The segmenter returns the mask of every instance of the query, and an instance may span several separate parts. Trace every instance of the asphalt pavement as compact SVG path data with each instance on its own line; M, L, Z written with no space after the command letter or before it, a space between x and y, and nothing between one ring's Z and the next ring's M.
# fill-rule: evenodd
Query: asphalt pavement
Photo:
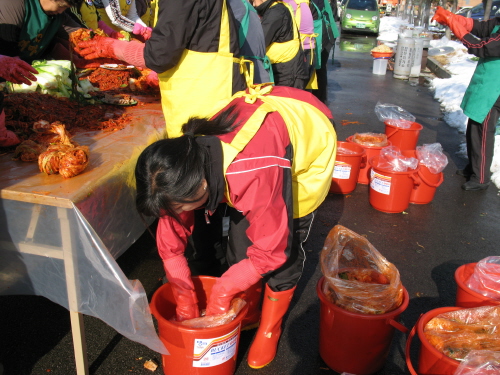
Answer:
M401 314L401 323L408 328L413 327L421 314L436 308L454 305L456 288L453 274L460 265L477 261L491 255L499 255L500 231L500 200L497 189L493 184L486 191L466 192L460 188L465 179L455 174L456 169L464 167L467 161L457 154L466 136L443 123L439 103L434 100L424 78L414 82L395 79L390 71L384 76L372 74L372 59L368 51L376 45L374 36L342 36L337 42L333 64L329 61L329 106L334 115L339 141L357 132L384 133L384 125L376 117L374 109L377 102L396 104L413 114L422 127L418 145L440 142L449 160L442 185L438 187L433 202L423 205L410 205L403 213L389 214L374 209L369 202L369 186L358 184L355 191L347 195L330 194L320 208L310 236L305 246L307 257L304 272L285 319L277 356L271 364L259 370L250 369L245 362L254 331L246 331L241 334L236 370L236 375L298 375L337 374L324 363L319 354L320 305L315 286L321 276L319 256L326 236L335 225L340 224L366 237L377 250L398 268L404 286L410 295L409 307ZM0 300L0 361L5 367L5 375L76 375L68 311L43 297L31 296L2 296ZM162 374L161 356L142 345L129 340L96 318L84 316L90 371L94 375ZM127 277L140 280L150 298L163 281L162 265L151 236L147 232L117 260ZM405 335L396 330L391 351L384 367L377 375L409 374L405 364ZM149 358L161 364L155 372L144 369L143 364ZM410 356L416 365L419 342L415 340ZM353 353L354 361L361 353Z

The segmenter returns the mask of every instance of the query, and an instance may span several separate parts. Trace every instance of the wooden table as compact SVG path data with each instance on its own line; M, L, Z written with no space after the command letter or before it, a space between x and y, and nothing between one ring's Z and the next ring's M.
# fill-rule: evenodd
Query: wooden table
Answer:
M90 148L90 163L82 174L66 180L57 174L48 176L38 171L38 164L11 160L12 154L0 156L0 227L7 229L0 232L0 267L2 274L0 281L0 295L34 294L44 296L68 309L70 313L76 364L78 375L88 374L83 314L91 315L99 318L130 339L140 342L159 352L166 352L154 329L145 292L140 282L132 282L125 277L115 260L139 238L149 223L142 220L135 209L135 191L134 170L137 158L146 145L163 135L165 124L159 101L153 101L147 104L126 109L132 117L131 124L119 131L78 133L73 140Z

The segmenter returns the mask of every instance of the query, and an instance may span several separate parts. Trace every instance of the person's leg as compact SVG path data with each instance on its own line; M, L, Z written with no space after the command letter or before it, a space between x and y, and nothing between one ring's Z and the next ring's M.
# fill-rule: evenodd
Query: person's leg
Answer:
M287 260L284 265L266 277L267 281L265 289L260 326L256 333L255 337L250 349L247 360L250 367L255 368L261 368L272 362L276 354L279 339L281 335L281 329L283 317L287 312L298 282L302 274L305 257L305 253L301 243L306 242L314 217L315 211L305 217L294 220L292 245Z
M327 66L329 55L329 51L323 49L321 53L321 67L316 70L318 86L318 89L312 91L313 95L314 95L321 101L326 104L327 100L327 85L328 81L327 74Z
M461 186L465 190L482 190L487 188L491 178L491 164L493 158L496 126L500 113L500 96L482 123L479 123L469 119L466 136L467 142L467 151L472 172L470 176L470 180Z

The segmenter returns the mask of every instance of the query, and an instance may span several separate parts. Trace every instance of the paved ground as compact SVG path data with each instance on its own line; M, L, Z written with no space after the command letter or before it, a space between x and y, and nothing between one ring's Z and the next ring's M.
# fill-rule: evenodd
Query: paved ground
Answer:
M337 374L326 366L318 354L319 302L315 288L320 277L319 256L325 237L334 225L341 224L364 236L391 262L397 266L410 297L409 307L401 316L401 323L411 329L421 314L438 307L454 305L456 288L453 275L458 266L492 255L498 255L500 206L498 191L494 185L482 192L466 192L460 189L463 179L454 173L467 162L456 155L464 136L442 123L439 105L425 86L393 79L391 71L385 76L372 75L372 59L367 52L376 44L373 37L340 38L333 65L329 63L330 107L337 123L338 139L342 140L357 132L384 132L383 124L375 117L374 108L378 101L399 105L416 116L418 122L424 127L420 134L419 144L440 142L449 158L443 184L438 188L433 202L426 205L412 205L402 214L388 214L373 209L369 203L369 187L361 184L349 195L329 195L321 208L306 248L308 256L304 273L287 315L277 357L270 365L260 370L251 370L245 362L253 332L244 332L241 338L236 375L298 375ZM5 375L75 375L69 317L66 310L42 297L26 296L0 297L0 361L5 367ZM147 348L123 337L97 319L86 316L85 321L91 375L152 374L142 366L147 358L161 362L161 357ZM162 268L152 239L147 233L117 261L130 279L139 279L150 297L161 284ZM408 374L404 361L405 335L397 333L386 365L377 375ZM417 341L412 348L413 358L418 348ZM341 121L352 122L342 127ZM161 365L155 373L162 373Z

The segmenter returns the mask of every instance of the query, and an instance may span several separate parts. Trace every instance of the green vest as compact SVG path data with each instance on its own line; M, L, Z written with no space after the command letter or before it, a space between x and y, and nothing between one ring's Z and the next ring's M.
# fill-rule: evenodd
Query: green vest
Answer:
M479 60L469 85L464 95L461 106L465 115L478 123L482 123L500 95L500 57L486 57ZM492 32L493 33L497 32L500 26L496 25Z
M39 0L26 0L26 4L23 28L20 33L18 44L20 52L19 57L23 60L29 62L41 58L44 51L52 41L62 23L62 15L49 16L44 13L41 7Z

